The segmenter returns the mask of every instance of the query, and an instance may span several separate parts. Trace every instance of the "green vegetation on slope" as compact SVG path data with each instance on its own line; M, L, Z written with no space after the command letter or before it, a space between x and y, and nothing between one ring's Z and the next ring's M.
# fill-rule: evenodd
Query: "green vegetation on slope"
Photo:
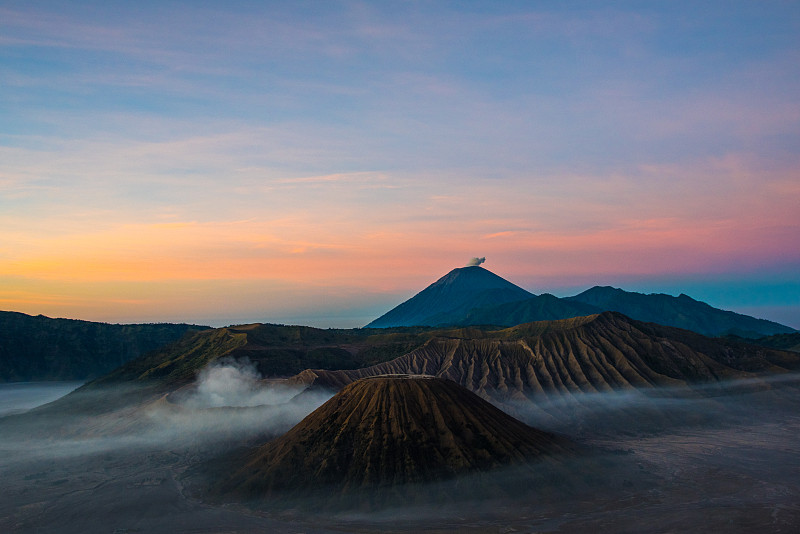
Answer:
M307 368L324 369L354 369L390 360L414 350L422 345L430 336L426 329L408 328L390 330L376 329L346 330L264 324L254 324L206 330L195 333L149 354L129 362L104 377L86 386L92 388L118 383L131 382L153 385L163 389L173 389L192 381L200 370L213 361L229 358L236 360L246 359L253 363L262 377L284 377L293 375Z
M203 331L188 335L176 342L127 363L105 376L86 385L90 387L95 387L124 382L138 382L182 384L192 381L199 370L212 361L230 354L234 349L247 343L245 334L232 332L226 328Z

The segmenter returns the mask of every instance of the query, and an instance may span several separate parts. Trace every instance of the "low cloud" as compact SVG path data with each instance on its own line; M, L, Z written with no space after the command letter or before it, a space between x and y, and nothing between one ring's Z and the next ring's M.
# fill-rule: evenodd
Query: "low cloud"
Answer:
M188 398L185 404L193 408L244 407L250 407L281 404L289 401L304 389L280 384L268 384L263 381L254 364L247 359L239 360L227 359L204 368L198 375L196 392Z
M63 412L55 406L39 413L38 417L20 419L0 417L0 456L14 457L16 464L34 463L49 459L88 456L113 452L138 454L144 451L191 450L204 455L228 444L260 443L284 433L332 397L329 391L307 391L305 387L261 379L253 363L248 360L229 360L212 364L200 372L195 384L160 397L148 397L147 388L130 384L120 384L107 388L98 388L75 392L77 405L93 406L115 402L121 398L135 398L145 395L144 402L133 401L125 407L107 412L85 414L79 409L73 414L68 407Z

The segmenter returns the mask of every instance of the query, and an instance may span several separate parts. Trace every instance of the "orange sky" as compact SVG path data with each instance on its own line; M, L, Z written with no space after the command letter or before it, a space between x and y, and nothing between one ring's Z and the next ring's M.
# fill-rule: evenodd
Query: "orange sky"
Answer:
M393 7L328 3L312 16L293 4L191 6L165 1L159 10L113 1L98 7L39 0L0 8L0 309L117 322L186 321L214 324L259 321L299 322L323 326L363 325L474 256L487 256L485 267L533 292L574 293L600 283L644 291L687 292L720 307L739 309L800 326L800 79L798 7L789 3L731 9L682 1L665 6L582 7L556 3L403 4Z

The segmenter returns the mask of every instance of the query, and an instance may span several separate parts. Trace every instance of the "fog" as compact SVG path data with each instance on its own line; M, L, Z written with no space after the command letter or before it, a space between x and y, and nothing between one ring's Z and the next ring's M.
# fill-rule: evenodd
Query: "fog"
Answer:
M83 382L65 381L57 382L32 382L0 383L0 417L16 413L22 413L38 406L54 401L79 387Z
M785 375L697 387L550 396L503 406L529 424L565 435L594 452L583 456L503 469L434 484L404 487L388 499L376 499L376 492L338 497L324 488L304 502L246 504L208 502L203 493L218 469L226 469L238 455L283 433L330 397L329 393L311 391L261 379L248 361L225 361L202 370L195 384L164 396L129 387L79 392L84 404L68 411L62 401L25 415L0 418L0 531L7 532L194 532L240 532L423 531L427 530L581 532L589 530L652 532L686 531L791 532L800 524L800 375ZM118 406L103 412L104 404Z
M247 359L234 360L230 359L222 359L214 362L202 370L197 377L197 387L193 395L184 401L185 405L196 408L226 407L246 407L284 404L303 391L305 387L295 387L276 381L265 383L260 376L254 364Z
M77 456L86 456L115 452L140 453L169 450L184 454L215 453L222 447L241 447L268 440L284 433L331 397L333 393L326 391L306 391L304 386L291 386L279 381L262 381L249 360L228 360L214 363L200 372L195 383L168 394L152 394L145 388L129 384L98 389L82 390L62 399L63 411L58 403L44 407L23 417L0 418L0 454L13 455L16 464ZM96 410L104 405L121 406L109 411ZM42 390L52 398L54 393Z
M696 426L735 424L749 417L758 418L765 406L787 409L792 406L800 408L797 396L800 389L800 373L786 373L778 375L740 379L687 386L616 390L594 393L566 393L558 392L539 395L528 401L513 400L505 402L493 401L497 406L530 425L539 428L569 435L575 438L597 439L610 436L659 434L664 431Z

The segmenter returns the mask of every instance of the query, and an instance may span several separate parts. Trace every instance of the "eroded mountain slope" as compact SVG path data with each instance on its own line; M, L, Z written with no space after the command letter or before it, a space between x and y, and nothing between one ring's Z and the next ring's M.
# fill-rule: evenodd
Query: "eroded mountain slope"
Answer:
M428 374L452 380L483 396L502 402L531 399L543 394L551 396L561 394L594 393L616 389L714 383L727 378L745 377L762 372L781 372L798 367L800 357L793 353L707 338L693 332L635 321L613 311L596 315L565 320L531 323L493 332L470 330L441 332L418 349L393 360L362 369L329 371L307 370L293 378L293 382L338 389L360 378L389 373Z
M215 494L260 499L317 491L350 493L363 490L380 491L407 484L437 481L473 471L485 471L508 464L553 457L579 450L570 440L528 426L508 415L452 381L433 377L385 376L359 380L349 385L283 436L260 447L250 454L215 487Z

